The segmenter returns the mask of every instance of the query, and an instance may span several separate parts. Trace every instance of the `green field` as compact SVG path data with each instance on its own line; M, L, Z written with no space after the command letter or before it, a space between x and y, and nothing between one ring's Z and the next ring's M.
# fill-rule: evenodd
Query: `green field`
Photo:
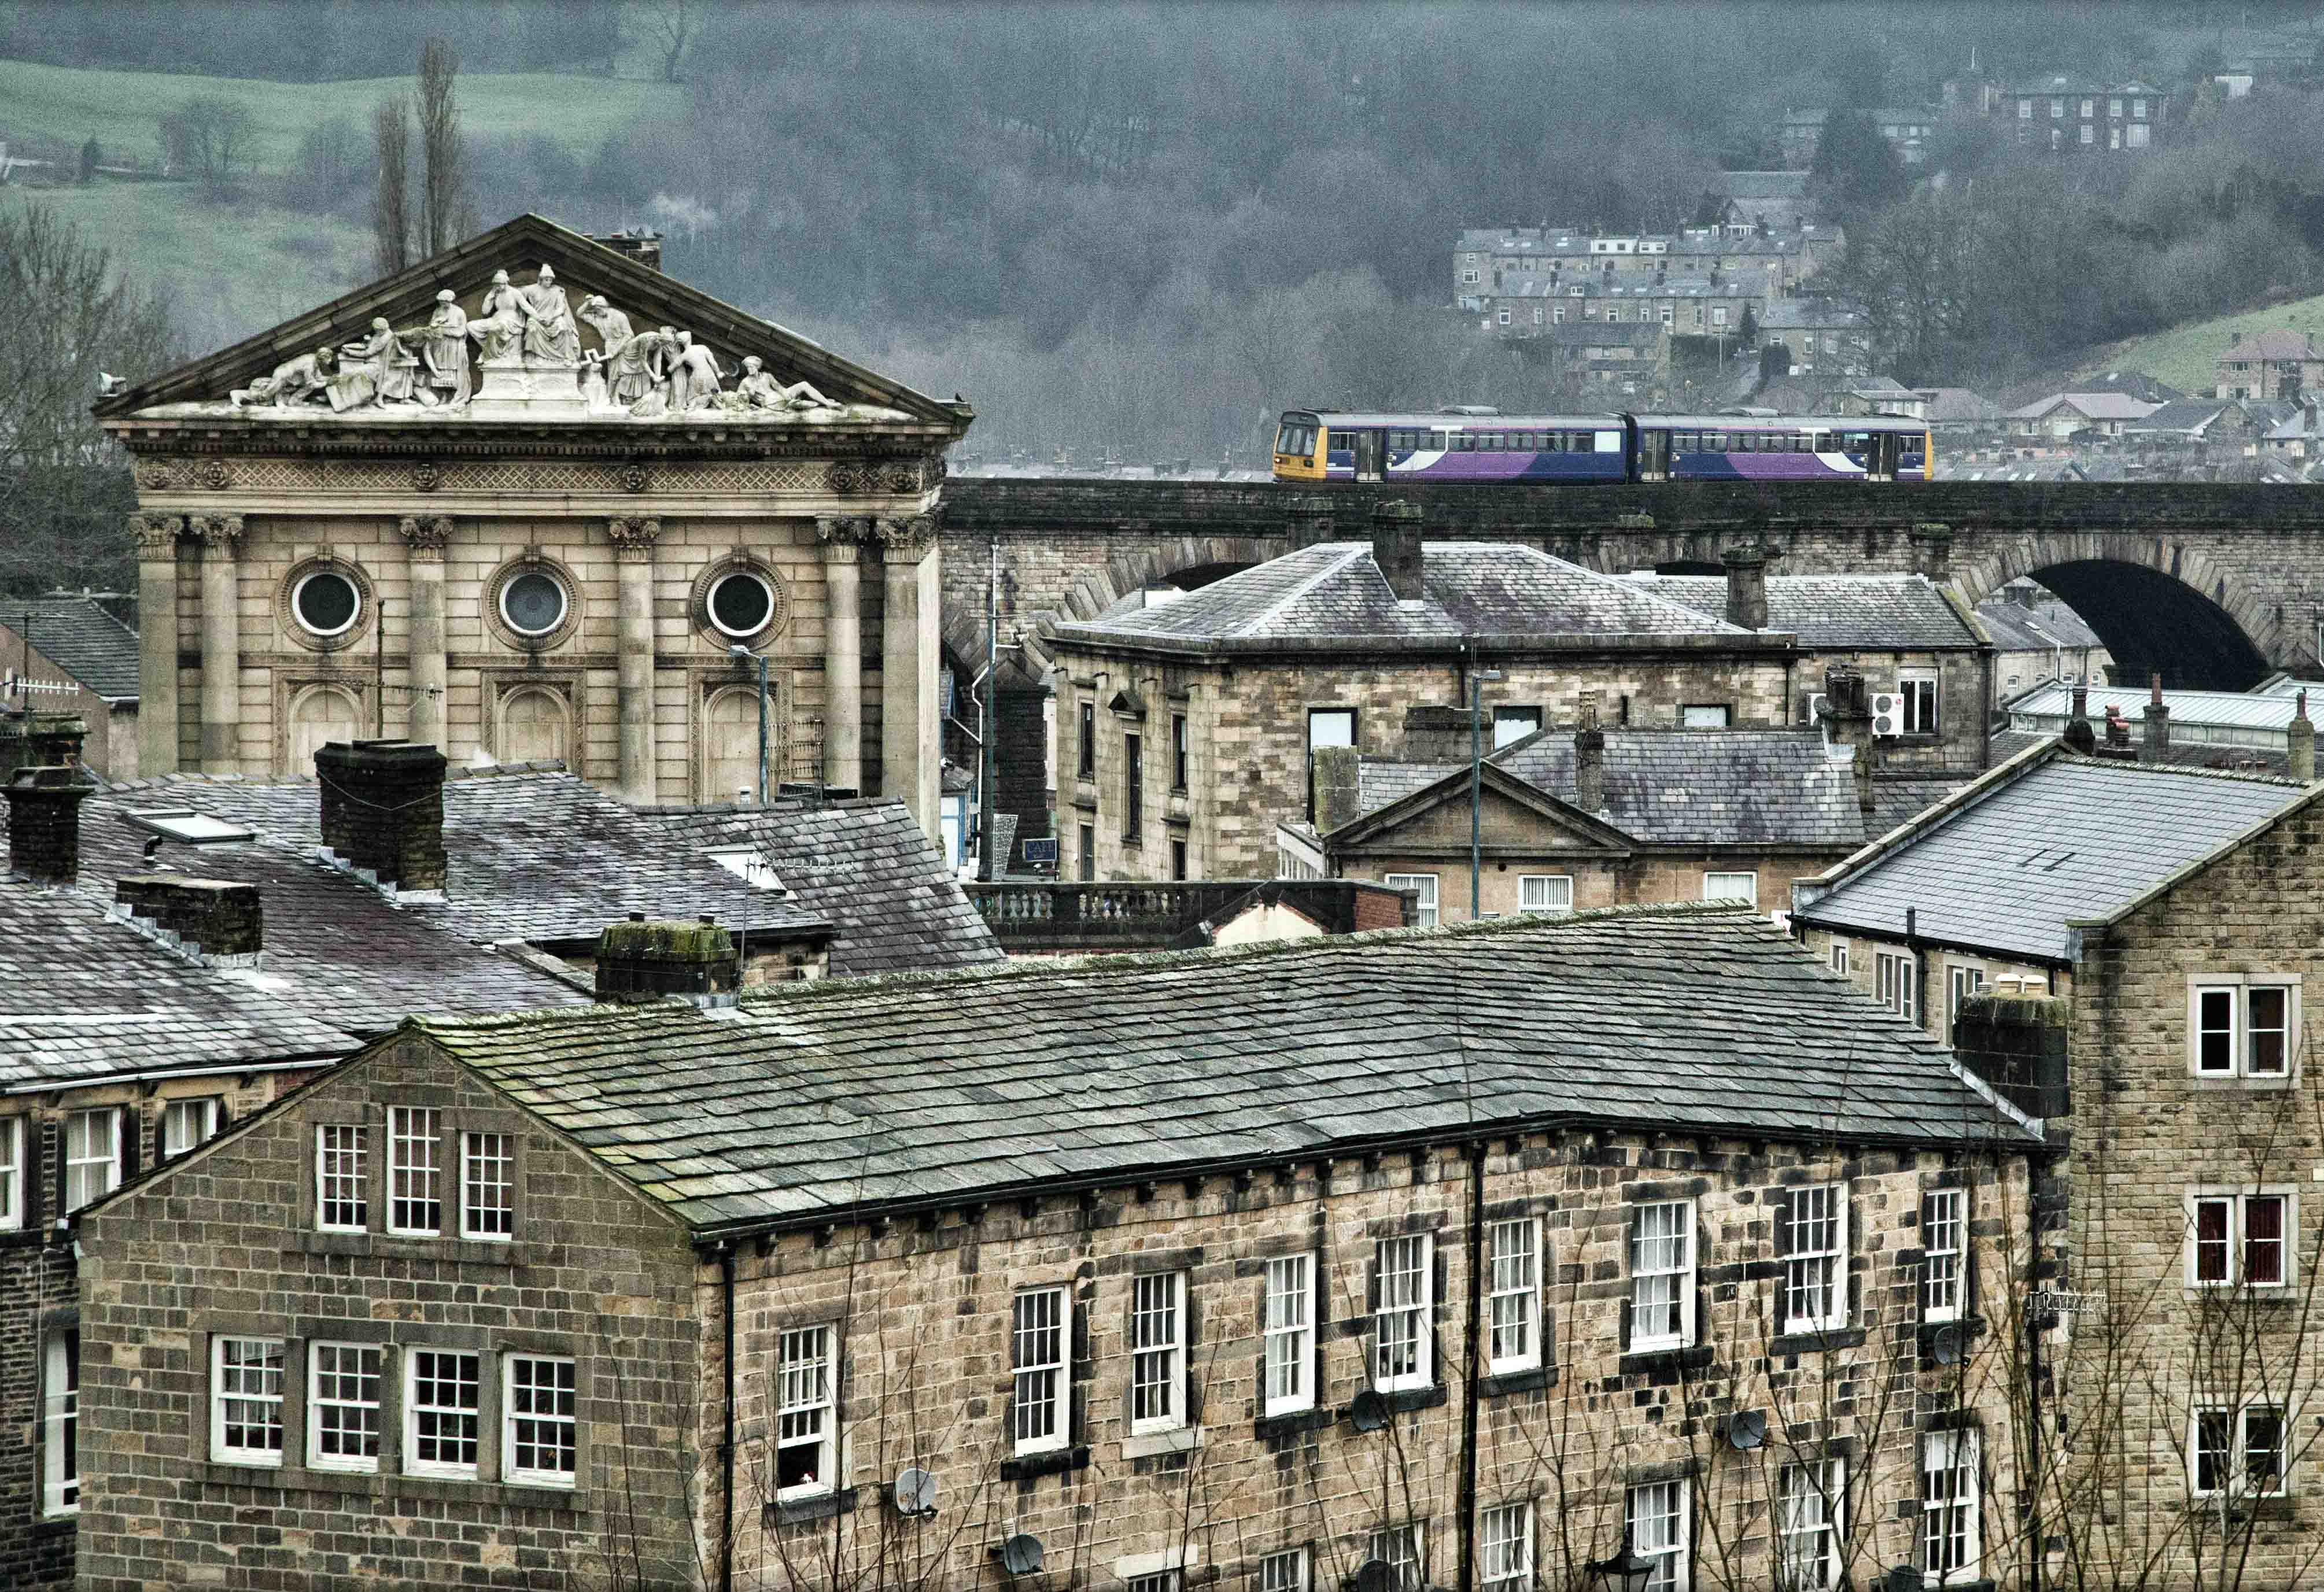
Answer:
M2271 327L2284 327L2324 338L2324 295L2202 321L2187 323L2159 333L2100 346L2075 363L2072 376L2129 369L2139 370L2190 394L2208 394L2214 385L2214 360L2227 348L2231 333L2247 337ZM2071 378L2045 385L2044 391L2071 391Z
M321 122L340 116L364 131L374 105L394 93L411 94L417 82L410 77L311 84L71 69L0 60L0 138L78 146L93 135L108 155L133 154L149 165L157 158L157 116L198 95L217 95L246 105L254 119L254 162L262 170L280 170L294 155L304 134ZM541 134L555 139L583 159L593 156L608 133L641 120L679 116L685 113L687 91L681 86L633 79L545 74L462 74L456 83L464 129L474 135Z

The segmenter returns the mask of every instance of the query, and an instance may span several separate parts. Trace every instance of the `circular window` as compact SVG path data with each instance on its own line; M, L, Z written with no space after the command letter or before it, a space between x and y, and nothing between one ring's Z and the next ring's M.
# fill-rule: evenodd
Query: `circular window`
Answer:
M500 602L502 615L512 629L527 637L543 636L557 630L566 617L567 598L563 585L550 575L530 570L508 580L502 588Z
M343 574L331 570L316 570L298 580L291 596L291 610L300 626L316 637L327 638L342 635L355 624L361 613L362 597L355 583Z
M710 590L706 608L714 626L725 635L746 639L766 629L776 611L774 594L762 577L750 570L735 570L718 577Z

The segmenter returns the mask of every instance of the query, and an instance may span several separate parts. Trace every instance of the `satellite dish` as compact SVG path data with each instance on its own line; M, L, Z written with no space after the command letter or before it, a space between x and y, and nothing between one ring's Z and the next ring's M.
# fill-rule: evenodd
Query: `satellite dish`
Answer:
M1916 1566L1901 1564L1892 1568L1885 1576L1886 1592L1915 1592L1924 1584L1922 1573Z
M902 1515L918 1517L931 1516L935 1514L939 1486L932 1472L916 1467L904 1468L893 1482L891 1495L896 1509Z
M1376 1390L1367 1389L1356 1394L1350 1406L1350 1420L1358 1431L1368 1432L1380 1430L1389 1422L1390 1413L1387 1401Z
M1762 1447L1766 1438L1767 1418L1765 1413L1757 1410L1738 1413L1730 1416L1727 1423L1727 1438L1731 1447L1739 1451L1749 1451Z
M1940 1366L1951 1366L1959 1364L1963 1357L1963 1332L1959 1325L1948 1325L1939 1329L1932 1337L1931 1348L1932 1357Z
M1370 1557L1359 1566L1355 1578L1356 1592L1395 1592L1397 1578L1395 1569L1386 1560Z
M1012 1576L1028 1575L1039 1571L1044 1561L1044 1547L1038 1538L1027 1533L1018 1533L1007 1539L1000 1547L999 1553L1005 1569Z

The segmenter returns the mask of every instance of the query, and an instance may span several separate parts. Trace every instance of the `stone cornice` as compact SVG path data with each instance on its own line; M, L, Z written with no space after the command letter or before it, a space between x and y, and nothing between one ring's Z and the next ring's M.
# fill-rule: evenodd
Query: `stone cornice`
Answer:
M944 428L917 422L770 426L761 424L674 422L665 426L574 423L558 426L518 422L387 422L343 428L303 419L254 423L224 418L185 419L126 418L105 422L113 437L141 459L157 456L235 456L257 455L417 460L443 458L743 459L842 459L873 472L936 459L954 437ZM851 491L883 491L875 475Z

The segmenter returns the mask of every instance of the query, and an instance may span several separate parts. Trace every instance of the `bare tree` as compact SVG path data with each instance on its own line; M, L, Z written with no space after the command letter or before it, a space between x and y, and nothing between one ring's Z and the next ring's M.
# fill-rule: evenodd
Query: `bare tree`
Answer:
M687 48L699 26L700 11L687 0L664 0L650 11L645 29L647 37L663 56L663 80L669 83L679 82L678 69Z
M372 213L376 266L381 276L391 275L412 263L412 234L409 182L409 154L411 116L410 102L400 96L380 101L374 113L373 124L377 159Z
M423 162L418 223L419 254L423 257L439 253L460 241L465 222L475 213L467 181L459 111L453 89L460 60L447 41L437 36L427 41L420 54L417 117Z

